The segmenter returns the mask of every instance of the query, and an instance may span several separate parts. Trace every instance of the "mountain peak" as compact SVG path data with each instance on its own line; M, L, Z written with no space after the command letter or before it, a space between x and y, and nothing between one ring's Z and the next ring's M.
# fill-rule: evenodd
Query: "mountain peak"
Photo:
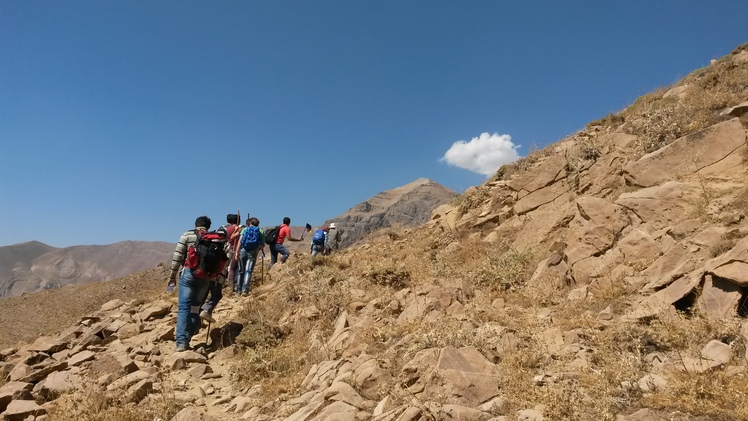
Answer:
M428 221L433 209L457 196L457 193L427 178L420 178L405 185L382 192L356 205L343 214L326 221L325 225L335 222L341 233L341 246L345 246L355 243L374 231L393 226L403 226L410 227L419 225Z

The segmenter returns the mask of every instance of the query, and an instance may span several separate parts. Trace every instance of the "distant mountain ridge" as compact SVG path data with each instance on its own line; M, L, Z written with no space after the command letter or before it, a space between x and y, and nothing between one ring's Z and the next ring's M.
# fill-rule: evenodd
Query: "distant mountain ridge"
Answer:
M325 226L334 223L341 231L341 247L353 244L362 239L367 235L379 229L395 226L411 227L420 225L428 221L433 210L440 205L452 200L458 193L427 178L419 178L411 183L379 193L372 197L358 204L343 214L325 221Z
M156 267L160 263L169 264L175 244L163 242L125 241L107 245L84 245L58 248L36 241L24 243L0 247L0 298L16 296L41 290L57 288L68 285L111 280ZM426 178L421 178L403 186L382 192L358 204L342 215L325 221L326 226L334 221L342 232L341 246L345 247L363 239L366 235L379 229L394 226L413 227L427 222L435 208L457 196L456 192ZM286 242L293 254L305 255L309 253L309 239L301 242ZM293 226L292 231L295 237L301 236L304 228Z
M107 245L93 245L56 248L37 241L18 244L0 247L0 297L8 297L41 290L61 287L65 285L110 280L155 267L160 263L169 263L175 244L162 242L125 241Z

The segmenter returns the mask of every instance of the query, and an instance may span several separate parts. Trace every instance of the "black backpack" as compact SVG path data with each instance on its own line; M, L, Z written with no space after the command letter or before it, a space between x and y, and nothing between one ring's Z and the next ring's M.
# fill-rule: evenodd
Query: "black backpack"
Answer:
M280 227L281 226L275 226L275 227L267 229L264 233L264 239L266 244L271 245L275 244L277 240Z
M217 231L208 232L194 230L197 236L197 240L193 245L189 247L187 257L185 261L185 267L191 269L194 277L199 279L214 280L221 274L228 259L226 255L225 248L227 238L225 230L220 229Z

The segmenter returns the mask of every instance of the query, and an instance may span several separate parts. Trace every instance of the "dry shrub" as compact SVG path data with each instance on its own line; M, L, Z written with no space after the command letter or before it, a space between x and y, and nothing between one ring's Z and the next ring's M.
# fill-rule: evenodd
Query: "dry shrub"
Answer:
M518 160L513 163L502 165L497 171L494 177L494 180L509 180L515 174L528 171L531 168L538 162L544 158L549 156L553 153L554 145L549 145L542 149L533 143L527 156L519 158Z
M681 82L687 87L683 99L675 96L665 97L666 88L641 97L621 113L628 123L627 129L630 133L640 136L640 149L642 153L652 152L687 134L700 130L731 117L718 115L725 108L745 101L748 97L748 63L736 63L729 57L708 67L694 71Z
M324 347L324 338L332 333L333 322L351 299L344 275L329 257L317 263L306 260L292 262L281 268L277 276L292 276L295 281L283 283L283 288L276 293L265 295L261 299L251 300L240 315L245 321L244 327L236 342L244 347L244 353L233 369L234 379L244 384L262 383L263 387L258 402L274 399L278 394L292 390L298 386L312 365L330 357ZM318 346L309 346L315 340ZM309 310L302 315L301 309Z
M625 118L622 115L610 113L610 114L598 120L593 121L587 124L587 129L590 129L595 126L607 127L615 129L616 128L625 122Z
M616 412L610 385L602 376L594 372L585 372L574 375L557 377L547 384L539 384L532 380L536 376L549 372L549 357L541 346L531 346L524 349L508 354L498 363L503 375L501 384L502 394L507 399L507 413L514 413L519 410L535 407L539 403L543 405L543 414L547 419L558 420L613 420Z
M745 211L748 207L748 186L747 186L740 189L733 200L729 202L727 210L732 210ZM744 155L744 162L746 161L746 157ZM748 153L748 148L746 148L746 152Z
M589 294L585 302L585 307L590 310L595 311L600 311L610 306L614 313L619 314L623 312L628 306L628 298L635 296L639 291L639 289L626 281L623 276L616 279L610 278L600 278L591 283L588 290Z
M715 246L711 248L710 253L711 257L715 257L723 254L729 251L742 239L742 235L739 230L735 229L727 232L721 235L719 242Z
M450 247L443 246L438 242L434 242L429 249L428 261L430 264L429 269L432 270L432 274L441 277L450 278L461 277L476 270L476 268L484 264L487 255L494 249L491 245L479 239L473 238L464 238ZM457 234L453 234L449 239L443 239L451 243L456 241Z
M279 324L289 306L289 296L291 292L265 301L250 301L242 314L245 321L244 328L235 341L244 348L244 352L232 369L232 373L237 382L248 386L255 382L263 382L263 388L259 400L276 396L279 392L288 390L299 384L310 364L308 358L308 336L311 327L306 323L297 323L292 326Z
M669 375L667 387L656 391L644 397L642 403L647 406L654 409L675 410L687 413L694 416L702 416L712 420L748 420L748 407L745 403L748 398L748 377L744 374L736 375L720 370L702 373L696 373L674 372Z
M407 287L410 283L410 274L408 271L404 270L389 268L374 270L367 275L367 277L373 284L385 286L398 290Z
M93 384L83 388L80 392L62 396L53 402L49 410L47 420L52 421L66 421L70 420L91 421L150 421L159 419L164 420L172 419L181 408L177 405L172 386L162 384L162 390L158 393L153 393L149 395L142 401L136 405L129 405L115 398L107 396L105 392Z
M491 198L490 193L488 189L482 186L478 186L470 189L461 195L453 199L452 206L456 207L458 218L468 213L470 210L479 208Z
M715 321L700 317L696 311L691 315L675 311L668 311L660 314L650 321L645 332L665 349L682 350L690 350L697 356L702 347L710 340L715 339L728 343L733 341L740 337L740 321Z
M490 349L492 345L488 342L493 338L487 338L477 335L474 329L454 318L446 317L438 321L434 321L415 323L409 327L409 331L413 336L410 346L407 350L408 354L413 355L419 351L424 349L435 348L441 348L449 346L457 348L468 346L474 347L485 355L490 355Z
M524 286L529 279L537 264L537 256L534 248L530 246L522 246L513 248L500 252L506 245L500 244L494 250L499 253L489 253L483 265L477 268L470 278L477 285L487 287L502 289L518 288Z

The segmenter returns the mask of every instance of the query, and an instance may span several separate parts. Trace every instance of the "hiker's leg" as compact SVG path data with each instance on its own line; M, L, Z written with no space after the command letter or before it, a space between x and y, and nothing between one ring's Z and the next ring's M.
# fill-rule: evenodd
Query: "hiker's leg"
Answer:
M280 244L276 245L277 252L281 254L281 257L280 262L283 263L287 260L290 255L290 252L286 249L284 245Z
M222 298L223 294L222 292L223 284L225 281L225 277L221 274L216 282L210 282L210 299L208 300L202 305L201 310L211 314L216 307L218 303Z
M228 281L232 283L232 288L236 287L235 286L235 284L238 262L234 258L234 253L231 253L231 257L229 262L228 265L228 272L227 277Z
M194 279L190 269L184 268L179 280L178 297L178 313L176 327L176 342L177 346L181 345L188 346L191 336L189 325L189 320L190 308L193 296L193 289Z
M247 258L248 253L242 248L239 253L240 253L239 257L238 270L239 275L237 280L236 285L234 292L237 294L241 294L245 280L246 274L246 264L248 257Z
M268 270L277 262L278 252L277 248L278 244L273 244L269 246L271 256L270 263L268 267Z
M211 315L213 311L217 306L223 296L223 288L226 278L220 277L215 283L211 283L211 298L206 304L209 308L207 309L203 308Z
M201 322L199 316L201 305L204 303L211 286L211 282L203 279L194 279L193 284L189 315L188 316L188 325L187 325L189 337L186 344L188 345L193 335L195 335L199 329Z
M257 254L257 250L253 252L247 253L247 260L245 268L245 277L243 281L243 288L242 293L246 294L250 291L251 278L252 272L253 272Z
M237 289L238 291L238 286L241 281L242 277L241 261L237 259L237 269L235 272L235 274L233 282L233 288Z

